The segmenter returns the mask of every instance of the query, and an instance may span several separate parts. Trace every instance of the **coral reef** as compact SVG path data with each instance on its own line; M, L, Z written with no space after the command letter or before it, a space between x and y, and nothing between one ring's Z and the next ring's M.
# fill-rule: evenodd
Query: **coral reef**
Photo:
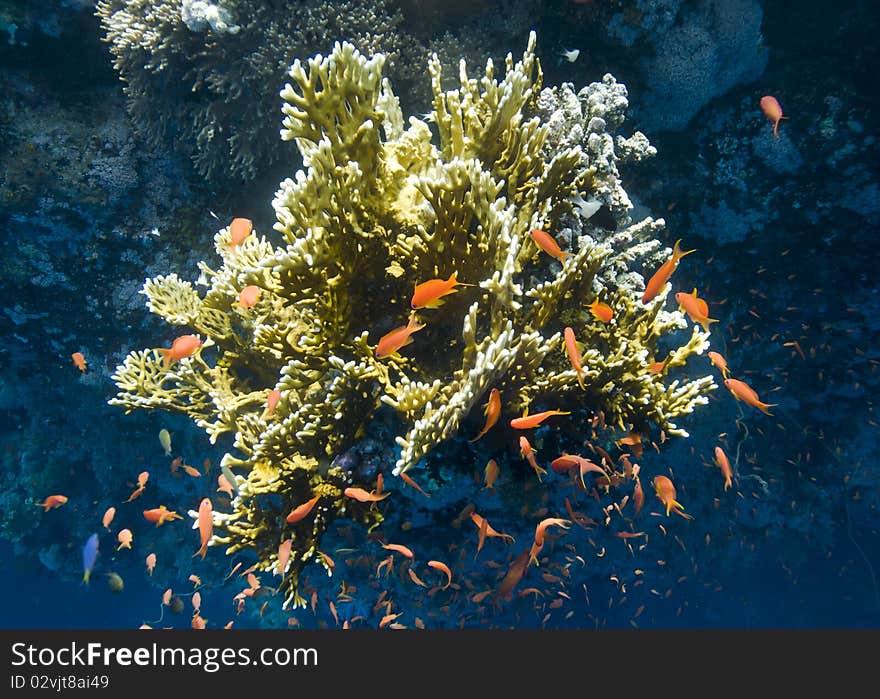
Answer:
M762 8L758 0L701 0L696 3L683 3L678 0L634 0L612 17L608 27L609 38L616 39L626 47L643 46L650 48L652 55L643 58L639 69L646 93L640 96L637 116L641 127L650 131L683 129L710 100L725 93L734 86L752 81L761 75L767 63L767 52L761 41Z
M652 154L644 135L613 138L627 104L625 88L609 76L576 94L570 86L540 91L542 75L533 32L520 62L506 57L504 78L497 78L491 59L480 78L470 78L462 61L457 89L444 91L439 58L429 61L437 144L427 122L411 116L407 125L389 81L382 76L385 55L364 56L350 43L337 43L330 55L294 61L284 91L282 139L295 141L305 168L281 183L273 201L278 241L254 232L233 238L231 225L214 236L220 267L200 263L203 294L173 273L145 281L149 309L173 325L187 326L207 339L189 355L167 363L157 348L131 352L113 376L120 392L109 402L133 409L159 409L187 415L212 438L232 433L235 452L225 454L223 465L239 472L231 512L214 511L214 545L257 551L259 571L276 569L280 544L291 538L293 551L280 587L288 604L302 604L298 591L299 571L316 556L326 525L339 515L375 527L383 518L376 504L346 497L346 488L364 486L344 456L383 404L393 409L404 427L394 474L413 468L432 448L456 435L463 419L493 387L501 391L504 415L513 416L542 404L603 416L606 423L643 432L654 426L676 436L688 433L674 421L705 402L713 378L676 376L676 369L708 346L708 335L696 326L678 347L676 332L688 326L682 313L663 309L669 285L647 305L640 301L645 282L631 267L639 259L650 265L669 254L654 238L665 224L649 218L632 224L616 165L620 154L634 160ZM414 285L455 273L468 284L439 308L423 308L409 316L423 326L408 347L380 359L374 342L407 319ZM583 347L580 378L567 357L561 335L568 325ZM564 247L557 261L534 244L530 229L550 231ZM614 310L611 323L594 319L584 306L597 298ZM289 524L284 516L317 496L317 504L308 516ZM253 307L239 300L246 285L260 289ZM665 361L664 372L649 369L657 360ZM279 402L266 407L272 392Z

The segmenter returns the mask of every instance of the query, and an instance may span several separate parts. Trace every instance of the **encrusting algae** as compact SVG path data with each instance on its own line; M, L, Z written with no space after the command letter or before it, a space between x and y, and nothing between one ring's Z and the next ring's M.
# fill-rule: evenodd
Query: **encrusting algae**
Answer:
M214 236L220 266L200 262L202 293L174 274L147 279L143 289L149 310L190 331L177 349L132 351L113 376L119 391L111 404L187 414L214 440L231 433L235 450L222 459L223 475L235 493L228 512L222 504L210 513L214 531L203 545L256 552L258 571L281 572L285 606L305 604L296 591L301 569L313 559L330 569L316 551L329 523L340 515L374 528L383 520L378 502L388 496L332 461L351 446L383 404L395 410L407 429L395 439L401 450L393 472L402 476L439 443L456 435L464 417L499 393L504 414L515 419L536 402L598 414L620 428L656 426L669 434L687 436L673 421L703 403L714 384L710 375L688 382L651 370L661 337L688 326L682 312L663 309L668 283L643 304L644 281L628 269L636 258L654 265L662 246L648 237L663 228L662 219L631 224L613 163L615 143L608 135L604 164L595 159L588 145L550 143L551 126L538 115L537 100L563 95L557 87L543 92L534 32L519 63L507 55L504 79L497 79L491 60L480 79L469 78L462 62L458 90L442 91L440 62L435 55L429 62L437 143L427 122L411 116L407 123L383 71L384 55L363 56L350 44L337 42L331 54L293 63L283 92L283 138L297 143L305 168L281 183L273 202L276 236L264 235L237 220ZM708 346L708 334L695 326L688 341L666 355L665 369L678 367ZM612 236L587 220L603 205L623 224ZM586 306L599 295L614 312L614 322L597 322ZM619 96L623 89L608 75L596 88ZM632 151L647 139L618 140L617 148ZM437 287L422 300L412 298L431 280ZM579 236L565 226L577 220Z

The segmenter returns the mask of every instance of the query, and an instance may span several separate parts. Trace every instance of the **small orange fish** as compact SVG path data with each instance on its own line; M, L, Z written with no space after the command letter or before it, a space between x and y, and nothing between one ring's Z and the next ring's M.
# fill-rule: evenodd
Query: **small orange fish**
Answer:
M164 366L167 366L175 361L189 357L202 346L202 341L198 335L184 335L178 337L173 341L171 349L158 348L158 352L164 356Z
M431 495L421 488L408 474L404 473L400 473L399 476L406 484L415 489L427 498Z
M484 471L485 489L492 489L498 477L500 470L494 459L490 459L487 463Z
M570 411L551 410L529 415L525 412L522 417L510 419L510 427L516 429L530 429L539 426L543 421L549 417L559 415L569 415Z
M679 240L674 244L672 257L661 265L651 278L646 285L645 291L642 298L642 303L647 304L657 296L669 280L676 269L681 258L695 251L696 250L681 251L679 246L681 241Z
M274 415L275 410L281 398L281 391L277 389L275 389L268 391L266 408L262 416L263 421L264 420Z
M651 363L647 368L648 372L653 374L657 374L661 373L665 369L667 365L668 359L667 360L656 362Z
M720 369L724 378L728 378L730 373L729 370L728 365L724 357L717 352L713 351L709 351L707 355L712 365Z
M143 471L138 474L137 479L137 484L139 488L144 488L147 483L149 479L149 471Z
M654 476L653 483L657 497L666 508L666 515L669 516L670 512L674 512L687 519L693 519L693 517L685 513L682 505L675 500L676 494L676 490L671 480L667 477L662 475Z
M535 471L540 483L542 475L547 473L546 469L541 468L537 463L534 454L535 453L530 444L525 436L520 436L519 443L521 456L526 459Z
M200 547L193 556L200 555L204 560L207 550L208 543L213 535L213 520L212 513L213 509L211 500L208 498L203 498L200 503L197 519L197 524L200 534Z
M499 584L496 593L497 598L507 599L512 595L513 591L523 577L530 563L530 549L525 549L516 557L509 567L504 577Z
M234 218L229 226L230 240L230 247L234 249L244 241L253 229L253 224L251 220L244 218Z
M146 566L149 574L151 577L157 561L157 557L155 553L151 553L147 555L145 560Z
M176 512L168 510L165 505L161 505L157 508L142 511L144 518L151 522L155 523L157 527L160 526L166 522L183 519L183 517Z
M218 487L216 492L223 492L229 495L230 498L234 497L232 485L227 478L222 472L218 477L218 485L221 487Z
M172 600L173 592L171 588L169 588L163 593L162 600L162 604L165 606L170 606Z
M445 574L447 578L447 583L440 589L447 589L451 583L452 577L452 573L448 566L444 563L440 561L436 560L429 560L427 563L428 566L434 569L439 570Z
M533 543L529 553L529 563L534 561L537 565L537 556L543 548L545 541L545 535L546 529L550 526L558 526L567 529L571 527L571 521L559 518L545 518L537 526Z
M380 496L370 493L361 488L355 487L348 487L342 492L345 496L356 500L360 502L377 502L382 500L390 495L390 492L386 492Z
M105 512L102 518L102 524L105 529L109 530L109 524L113 521L116 512L116 508L111 506Z
M478 440L488 432L498 421L501 411L501 404L500 393L496 388L492 388L487 403L484 408L484 413L486 420L483 428L475 437L469 440L469 442L474 442Z
M191 574L188 578L189 581L193 583L194 587L194 589L202 584L199 576L194 574Z
M633 499L635 511L635 516L638 516L644 503L644 492L638 477L637 476L633 493Z
M69 497L59 494L47 496L44 501L40 503L35 503L36 506L44 508L44 512L47 512L51 509L59 507L67 502Z
M184 464L182 467L185 472L190 476L195 478L203 476L201 472L193 466Z
M724 488L725 491L732 486L732 471L730 463L724 451L720 446L716 446L714 451L715 461L722 473L725 479Z
M194 592L191 597L191 602L193 609L196 614L199 612L201 604L201 594L198 592Z
M117 539L120 543L116 550L121 550L123 547L131 550L131 543L133 539L133 533L128 529L124 529L119 531L117 535Z
M484 518L475 512L471 512L469 516L479 530L485 526L486 530L486 536L493 538L498 537L509 539L511 542L514 541L514 537L505 533L496 531Z
M788 119L788 117L784 116L780 105L777 99L772 96L763 96L760 101L760 105L763 112L768 119L774 122L773 131L774 137L778 139L778 124L781 119Z
M289 538L280 544L278 552L278 559L274 575L284 576L290 556L292 544L292 539Z
M71 356L74 366L82 372L85 373L87 369L87 364L84 355L78 351L71 354Z
M169 469L171 474L175 474L182 465L183 463L183 456L178 456L173 458L170 464Z
M237 303L240 307L247 309L252 308L257 302L261 294L261 288L254 285L245 286L240 293Z
M613 319L614 313L612 308L608 305L604 303L600 303L597 298L590 304L586 305L592 315L595 319L604 323L609 323Z
M312 510L320 498L320 493L295 508L288 515L285 520L289 524L294 524L304 519Z
M382 544L382 548L389 550L399 553L410 559L414 559L414 555L411 549L403 545L397 544Z
M696 287L690 295L683 292L679 292L675 294L675 299L690 318L692 322L701 324L705 331L709 333L709 325L714 322L718 322L718 319L712 319L708 317L708 306L705 300L698 297Z
M578 348L574 332L571 327L564 327L564 341L567 354L573 368L577 374L577 378L580 388L584 389L583 377L584 371L582 364L582 360L580 352Z
M415 286L414 293L411 299L411 309L436 308L446 303L440 297L457 292L456 286L474 286L471 284L465 284L457 281L455 272L453 272L447 280L439 279L432 279Z
M412 334L422 329L426 326L417 322L415 315L411 315L406 326L399 327L385 334L378 342L375 352L375 357L381 359L396 353L399 349L412 343Z
M724 385L729 389L736 399L741 400L750 406L758 409L767 415L772 415L767 408L774 407L779 404L768 404L760 401L756 392L749 386L745 383L736 379L728 378L724 380Z
M573 254L569 252L563 252L553 237L541 230L532 228L530 231L530 236L539 248L562 263L568 257Z

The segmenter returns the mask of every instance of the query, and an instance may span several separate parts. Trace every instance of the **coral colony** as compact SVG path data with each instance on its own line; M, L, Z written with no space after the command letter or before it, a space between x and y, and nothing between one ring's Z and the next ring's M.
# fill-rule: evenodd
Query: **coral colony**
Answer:
M570 84L544 89L533 32L521 60L506 59L502 78L491 61L476 79L460 64L458 89L443 90L438 56L428 61L434 108L426 118L404 117L389 80L383 77L384 54L364 55L349 43L336 43L330 54L292 63L283 92L283 138L299 148L304 168L281 183L273 201L275 234L253 230L249 219L238 218L214 236L218 262L204 261L195 286L172 273L145 281L148 308L181 330L171 349L133 351L114 372L118 395L109 402L127 409L157 409L187 415L214 440L227 433L235 439L221 466L232 503L214 501L191 512L207 546L254 553L257 571L281 572L285 607L306 604L298 589L301 572L310 561L332 567L318 546L334 519L354 520L372 530L395 504L394 488L403 480L430 489L431 452L456 437L470 440L478 430L463 430L464 419L486 408L486 434L513 446L501 467L543 477L530 443L537 427L580 436L569 442L575 452L596 429L615 433L634 451L651 432L687 437L677 420L704 403L716 385L710 375L687 379L675 371L708 348L709 333L667 302L668 280L679 260L657 240L664 220L648 218L633 224L617 165L654 154L644 135L618 136L627 104L626 88L609 75L576 93ZM594 487L609 511L645 496L637 472L627 460L569 454L552 462L539 452L537 459ZM378 474L365 475L346 462L346 450L393 410L398 456ZM498 589L505 593L527 566L537 562L546 537L572 524L549 513ZM678 507L673 484L657 481L657 495L668 509ZM650 294L639 270L665 270ZM471 513L481 538L498 534L478 514Z

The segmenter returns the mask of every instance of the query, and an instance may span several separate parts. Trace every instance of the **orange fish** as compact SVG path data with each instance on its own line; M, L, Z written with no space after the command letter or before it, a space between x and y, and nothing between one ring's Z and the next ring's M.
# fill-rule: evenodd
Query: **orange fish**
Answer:
M149 574L151 577L157 561L157 557L155 553L151 553L147 555L145 560L146 566Z
M406 326L399 327L385 334L378 342L375 352L375 357L379 359L384 358L397 352L399 349L412 343L412 334L424 328L425 324L419 324L416 319L415 315L411 315Z
M184 335L178 337L173 341L171 349L158 348L158 352L164 356L164 364L166 367L173 362L190 356L203 345L199 336L195 335Z
M477 435L468 442L475 442L487 433L497 422L499 418L501 410L501 404L500 393L496 388L492 388L488 400L483 412L486 417L485 425Z
M696 287L690 295L683 292L679 292L675 294L675 299L679 305L688 315L692 322L701 324L705 331L709 333L709 324L719 320L708 318L708 306L705 300L698 297Z
M570 327L565 327L564 332L564 341L567 354L573 368L577 374L577 378L580 388L584 390L583 376L584 372L581 355L578 349L573 329Z
M199 612L201 604L201 594L198 592L194 592L191 597L191 602L194 612L197 613Z
M513 591L525 574L530 562L530 549L525 549L516 557L509 567L507 572L499 584L496 593L497 597L503 599L509 599Z
M113 520L115 516L116 511L115 507L110 506L105 512L102 519L102 524L104 528L109 530L109 525Z
M399 476L406 484L415 489L426 497L430 497L430 495L419 486L408 474L404 473L400 473Z
M51 509L59 507L67 502L68 502L68 497L63 495L51 495L46 497L44 501L40 503L35 503L36 506L44 508L44 512L47 512Z
M485 519L475 512L471 512L470 517L479 530L485 526L486 530L486 536L491 537L500 537L514 541L514 537L508 534L496 531Z
M557 473L567 473L577 466L582 485L585 489L584 474L588 472L593 472L608 477L604 469L592 462L578 455L562 453L564 454L551 462L551 469Z
M117 533L117 539L120 543L116 550L120 550L124 547L131 550L131 543L133 539L133 533L128 529L124 529Z
M192 477L201 477L203 474L194 467L190 465L183 465L183 469L186 473Z
M292 544L292 539L287 539L279 546L278 554L278 558L275 573L273 574L283 576L287 566L290 556Z
M277 388L269 391L267 398L267 403L266 408L262 416L263 421L274 414L275 410L281 398L281 392Z
M138 474L137 479L137 484L139 488L144 488L147 483L149 479L149 471L143 471Z
M87 369L86 361L84 355L78 351L71 354L71 356L74 366L82 372L85 373Z
M679 246L681 241L679 240L674 244L672 257L668 260L656 271L647 284L642 299L642 304L647 304L658 295L665 285L669 280L676 269L681 258L695 251L696 250L681 251Z
M778 124L781 119L788 119L788 117L784 116L780 105L774 96L763 96L760 101L760 105L763 112L768 119L774 122L773 131L774 137L778 139Z
M546 518L539 523L536 528L534 540L529 553L529 564L533 561L537 564L537 556L543 548L545 541L545 535L546 529L550 526L558 526L567 529L571 526L571 521L559 518Z
M397 544L382 544L382 548L389 550L399 553L410 559L414 559L414 555L411 549L403 545Z
M221 487L218 487L216 492L223 492L229 495L231 499L234 495L232 485L224 474L221 473L218 477L218 485Z
M604 323L608 323L613 319L614 313L612 308L608 305L600 302L596 299L590 304L586 305L593 317L598 320Z
M212 501L208 498L203 498L200 503L196 525L199 530L201 543L200 547L193 556L200 555L204 560L207 550L208 543L213 534Z
M728 365L724 357L717 352L713 351L709 351L707 355L713 365L721 370L724 378L728 378L730 373L729 370Z
M444 304L440 297L457 292L456 286L474 286L471 284L465 284L457 281L455 272L453 272L447 280L439 279L432 279L415 286L414 293L411 299L411 309L436 308Z
M452 573L448 566L444 563L440 561L436 560L431 560L427 562L428 566L434 569L439 570L445 574L447 578L447 583L440 589L444 589L448 588L451 583L452 577Z
M674 512L687 519L692 519L694 518L684 512L682 505L675 500L676 494L676 490L671 480L667 477L662 475L654 476L653 484L657 497L666 508L666 515L669 516L670 512Z
M541 230L532 228L530 234L533 240L538 246L542 250L562 263L564 262L565 258L569 257L572 253L562 251L553 237Z
M658 374L664 371L670 358L665 359L667 360L651 363L647 368L648 372L654 374Z
M171 474L175 474L180 467L183 463L183 456L177 456L170 462L169 469Z
M767 415L771 415L767 408L774 407L779 404L768 404L760 401L756 392L749 386L745 383L736 379L728 378L724 380L724 384L738 400L741 400L750 406L760 410Z
M494 459L490 459L487 464L484 470L485 488L488 489L492 489L498 477L500 471L498 466Z
M519 442L521 455L526 459L535 471L540 482L541 480L541 475L547 473L546 469L541 468L537 463L535 458L533 449L525 436L520 436Z
M360 502L377 502L389 496L391 492L386 492L380 496L369 493L362 488L354 487L349 487L344 490L343 494L347 497L354 499Z
M565 415L570 414L570 411L551 410L529 415L525 412L522 417L511 419L510 426L515 429L530 429L539 426L543 421L549 417L557 415Z
M191 628L198 630L204 630L206 627L206 620L198 614L196 614L192 617L191 624Z
M243 308L248 309L253 307L257 302L261 294L261 289L254 285L245 286L240 293L237 304Z
M638 477L637 476L633 493L633 499L635 510L635 516L638 516L644 503L644 492Z
M253 224L251 220L244 218L234 218L229 226L230 238L230 247L234 249L242 243L253 230Z
M161 505L157 508L142 511L144 518L151 522L155 523L157 527L167 522L184 519L183 517L176 512L168 510L164 505Z
M293 509L286 518L285 521L289 524L294 524L304 519L310 513L321 496L319 494Z
M731 487L732 483L732 471L730 463L724 451L720 446L716 446L714 451L715 461L722 473L725 479L724 488L725 491Z

